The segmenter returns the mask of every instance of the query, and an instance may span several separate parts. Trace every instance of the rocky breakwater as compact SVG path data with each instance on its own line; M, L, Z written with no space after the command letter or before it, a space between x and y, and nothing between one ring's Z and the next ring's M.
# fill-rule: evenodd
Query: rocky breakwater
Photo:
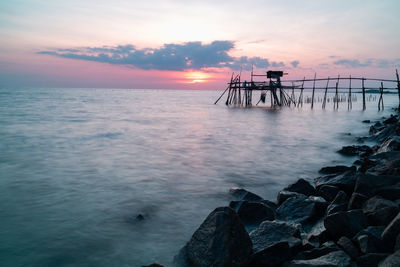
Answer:
M283 266L287 267L302 266L400 266L400 123L398 114L371 126L370 135L359 139L360 142L367 140L376 142L375 146L358 145L343 147L338 153L359 157L352 166L332 166L321 168L320 176L311 181L301 179L283 189L278 195L276 202L269 201L243 189L233 189L229 192L234 200L230 202L229 207L221 207L214 210L195 232L190 240L180 251L174 260L175 265L180 267L187 266Z

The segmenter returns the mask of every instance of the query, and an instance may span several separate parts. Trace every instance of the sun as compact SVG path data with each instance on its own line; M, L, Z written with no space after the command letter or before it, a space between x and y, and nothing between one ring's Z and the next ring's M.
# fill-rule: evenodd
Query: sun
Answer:
M208 73L203 72L199 71L189 71L191 72L187 72L184 74L185 80L186 78L186 83L202 83L207 82L208 79L211 78L211 75Z

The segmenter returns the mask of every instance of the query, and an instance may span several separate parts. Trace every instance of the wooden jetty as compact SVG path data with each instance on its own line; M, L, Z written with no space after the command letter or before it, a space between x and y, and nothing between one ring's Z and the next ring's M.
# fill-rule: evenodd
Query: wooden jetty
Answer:
M322 102L322 108L326 109L326 103L331 101L327 96L328 92L334 92L334 96L332 100L335 109L339 109L339 102L347 101L347 108L352 110L352 102L356 99L354 95L355 91L362 94L362 102L363 110L366 110L366 96L367 90L372 90L379 91L378 110L384 109L383 97L384 91L397 91L399 99L399 109L400 107L400 85L399 74L396 68L396 80L359 77L342 77L339 75L334 78L329 77L325 78L317 78L316 73L312 79L290 80L282 80L281 78L288 73L281 71L268 71L264 74L253 74L253 69L251 72L251 77L250 81L241 79L241 74L234 75L233 73L227 87L214 104L217 104L223 96L227 93L227 97L225 103L228 106L232 106L249 107L253 106L253 97L255 90L260 92L259 98L256 105L261 103L265 104L269 95L271 107L292 106L299 107L304 105L304 90L312 90L311 99L306 99L306 103L311 103L311 109L313 109L316 102ZM315 99L315 90L321 90L325 93L322 99ZM265 77L265 81L255 81L254 78ZM372 86L366 84L372 82L379 85ZM339 92L345 93L345 97L341 97ZM353 85L358 82L358 87ZM394 83L396 87L392 87Z

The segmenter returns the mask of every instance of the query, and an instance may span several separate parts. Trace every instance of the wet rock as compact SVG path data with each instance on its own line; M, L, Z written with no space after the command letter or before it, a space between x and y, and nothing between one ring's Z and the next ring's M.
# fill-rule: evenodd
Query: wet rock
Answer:
M190 240L181 250L178 255L174 260L178 266L245 266L248 262L252 253L252 243L244 227L237 214L231 208L225 207L220 207L211 212L205 220L195 232Z
M347 209L349 210L354 209L360 209L362 208L364 203L369 199L364 195L354 192L351 197L349 201Z
M396 239L395 246L394 250L399 250L400 248L400 234L398 234Z
M300 232L298 228L285 222L275 221L264 221L259 227L250 233L250 237L253 244L253 249L254 253L259 253L268 248L279 243L287 242L290 248L292 248L301 245Z
M381 144L379 149L378 149L377 153L381 153L391 151L399 151L400 149L400 138L396 137L392 137L387 139Z
M372 150L369 146L365 145L352 145L350 146L344 146L337 152L339 153L346 156L356 156L362 154L360 153L365 153L365 155L372 154L373 151Z
M136 217L136 220L139 221L143 221L145 219L143 215L142 214L138 214Z
M316 267L331 267L335 266L340 267L345 267L354 266L354 265L349 256L344 252L339 250L340 251L335 251L314 259L306 260L293 260L284 264L283 266L286 267L307 267L307 266L311 267L315 266Z
M384 252L390 250L384 243L381 239L381 235L385 227L383 226L370 226L362 230L353 238L353 242L357 243L362 253L379 253Z
M398 214L399 208L397 204L389 200L384 199L378 196L368 199L363 206L363 211L371 225L386 225L391 222L392 219Z
M397 117L392 115L391 117L383 121L384 124L394 124L398 122L398 118Z
M237 213L242 222L247 225L257 225L266 220L274 220L274 212L271 208L267 206L262 203L243 201L237 210Z
M260 202L267 206L271 208L271 209L275 211L277 209L278 205L274 202L267 200L263 200Z
M354 191L357 193L362 194L368 197L372 197L376 194L377 190L384 187L391 186L397 184L399 180L399 176L386 175L382 175L368 174L370 173L363 174L361 173L357 175L357 179Z
M319 187L318 194L325 199L330 202L335 198L337 194L340 190L338 187L329 185L321 185L323 186Z
M316 214L317 216L321 216L325 214L327 207L329 204L324 198L316 196L310 196L306 199L309 201L311 201L315 203L316 209Z
M305 197L305 195L295 192L287 191L283 190L278 193L277 199L278 205L280 205L286 200L289 198L294 197Z
M253 254L251 261L249 265L251 266L258 267L267 267L271 266L271 267L280 265L291 257L291 248L290 248L288 243L286 242L280 242L265 248L263 250L257 251Z
M233 188L229 190L229 193L237 200L243 200L251 202L255 202L263 200L261 197L253 193L241 188Z
M378 175L390 175L399 177L400 175L400 158L394 158L396 159L387 160L383 163L375 165L375 166L368 169L367 173ZM400 181L400 177L397 181L398 182Z
M308 199L304 196L305 197L292 197L284 201L279 207L276 212L277 218L281 220L294 222L297 223L304 223L311 220L317 212L315 202Z
M368 158L364 158L360 160L360 166L358 170L359 171L363 173L364 173L371 168L377 165L379 163L376 161L374 161Z
M370 253L374 253L378 252L379 248L378 249L377 244L373 238L365 234L366 235L361 235L357 237L357 242L361 252L364 254Z
M295 192L306 195L307 196L315 195L316 194L316 190L315 189L309 182L304 179L299 179L299 180L283 189L285 191Z
M383 197L383 198L388 199L394 201L398 199L400 199L400 183L397 184L392 186L390 186L379 188L376 190L376 194Z
M324 221L325 228L326 228L328 233L334 240L338 240L340 237L345 236L351 238L361 230L367 226L367 220L365 216L361 210L353 210L345 212L344 211L331 214L326 217Z
M386 258L389 254L381 253L369 253L365 255L359 257L356 262L357 262L358 266L367 267L374 267L378 266L379 262Z
M385 229L382 234L381 237L383 241L384 242L391 248L393 247L396 240L395 240L397 236L400 232L400 213L397 214L397 215L389 224Z
M362 123L371 123L371 121L369 120L363 120Z
M328 240L327 232L325 227L324 224L324 220L320 219L313 225L305 225L303 229L307 231L306 236L303 240L303 246L309 245L313 247L318 247L322 244Z
M359 255L360 254L358 250L354 245L350 239L348 237L342 236L338 241L337 243L339 247L341 247L352 259L356 259Z
M369 136L369 140L376 141L379 143L383 142L386 139L395 135L396 133L396 131L394 127L386 127L376 128L375 126L374 132L372 132L373 135L370 138ZM371 134L371 129L370 128L370 132Z
M344 191L339 191L336 196L335 198L327 208L327 215L342 211L346 211L347 210L348 202L346 193L342 192Z
M320 247L309 250L303 251L297 254L294 258L294 260L305 260L314 259L325 255L331 252L338 251L339 251L339 249L337 245L335 243L331 242L326 242Z
M141 267L163 267L165 266L155 263L148 265L144 266L144 265Z
M355 170L355 166L354 169L345 172L341 174L335 175L331 175L323 176L315 178L315 181L318 191L320 187L324 185L330 185L339 187L342 190L349 194L353 192L354 188L357 178Z
M398 250L393 253L380 262L378 266L381 267L396 267L400 266L400 250Z
M356 169L355 165L350 167L341 165L336 165L338 166L332 166L324 167L319 170L319 173L326 174L340 174L349 171L355 171Z

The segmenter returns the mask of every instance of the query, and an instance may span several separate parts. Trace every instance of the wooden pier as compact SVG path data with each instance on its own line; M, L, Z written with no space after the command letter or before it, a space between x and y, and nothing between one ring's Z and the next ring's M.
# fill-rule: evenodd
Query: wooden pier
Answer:
M227 93L227 97L225 103L228 106L232 106L249 107L253 106L253 98L256 91L260 92L257 101L255 105L264 104L270 99L270 107L293 106L298 107L303 106L304 100L304 90L312 90L311 99L306 99L306 102L311 104L311 110L317 102L322 102L322 108L326 109L326 103L331 101L328 97L328 92L334 92L334 97L331 99L335 110L339 108L339 102L347 101L347 109L352 109L352 102L357 99L354 94L357 92L362 94L362 106L365 111L367 98L366 99L367 90L379 91L378 110L384 109L383 95L385 91L390 91L397 92L399 99L399 109L400 107L400 85L399 74L396 68L396 80L359 77L342 77L339 75L334 78L329 77L325 78L317 78L316 73L312 79L290 80L280 80L286 74L282 71L267 71L266 74L253 74L253 69L251 72L251 77L250 81L241 79L241 74L235 75L233 73L227 87L220 97L213 104L217 104L223 96ZM316 90L321 90L325 93L323 99L315 99L315 94ZM254 81L255 78L266 77L266 81ZM366 84L372 83L379 84L372 86ZM358 85L354 86L354 83L358 83Z

